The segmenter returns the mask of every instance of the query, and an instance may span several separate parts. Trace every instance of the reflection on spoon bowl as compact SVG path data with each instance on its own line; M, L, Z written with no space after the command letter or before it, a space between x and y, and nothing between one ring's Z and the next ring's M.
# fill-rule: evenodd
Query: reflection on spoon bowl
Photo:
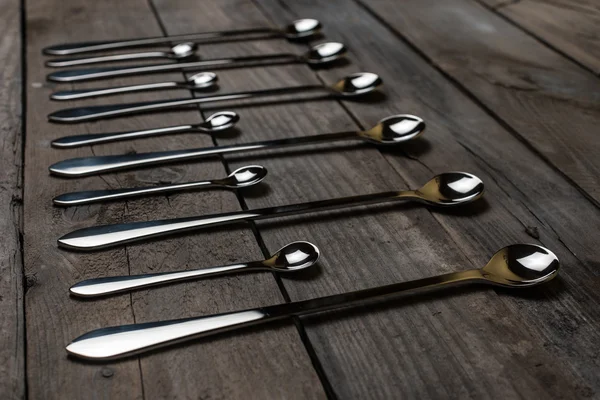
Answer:
M336 93L342 96L346 96L348 97L362 95L373 91L383 84L382 80L377 74L366 72L360 72L349 75L335 83L331 88Z
M526 287L536 285L551 280L558 274L559 266L559 261L555 254L544 247L533 244L514 244L506 247L498 251L481 271L484 278L494 284L507 287Z
M313 65L329 63L337 60L343 57L347 53L347 49L342 43L336 42L327 42L314 46L304 57L305 61L309 64Z
M252 165L239 168L228 175L229 176L220 182L225 186L229 188L241 188L251 186L256 184L260 182L265 178L267 174L267 170L265 167L258 165Z
M477 176L464 172L447 172L436 176L420 188L414 191L418 198L426 203L439 206L453 206L464 203L468 203L477 200L483 195L484 189L484 184Z
M292 272L307 268L315 264L319 258L320 252L318 248L310 242L299 241L288 244L279 250L270 258L262 262L264 266L277 272Z
M186 79L187 84L188 82L187 88L194 90L195 89L205 89L214 86L218 81L218 77L215 73L211 72L201 72L193 75Z
M190 42L181 43L176 45L172 47L169 53L170 58L175 59L181 59L188 58L194 56L198 48L197 44Z
M238 122L240 118L238 114L232 111L219 111L209 116L205 121L201 123L196 126L199 130L203 130L204 132L209 133L224 130L231 128Z
M321 31L322 27L321 23L317 19L299 19L294 21L283 29L284 36L288 39L298 39L307 38L313 36Z

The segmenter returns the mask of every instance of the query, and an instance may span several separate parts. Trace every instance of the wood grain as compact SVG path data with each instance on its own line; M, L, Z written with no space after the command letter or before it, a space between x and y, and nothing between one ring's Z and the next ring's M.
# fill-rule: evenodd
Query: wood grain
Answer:
M600 197L598 152L597 127L600 121L600 105L598 95L600 84L596 76L579 67L482 6L470 0L453 0L440 4L434 1L404 1L401 7L393 0L367 0L362 3L375 13L396 32L417 48L439 69L458 84L492 114L510 128L515 136L524 141L537 153L580 187L598 206Z
M29 285L26 298L28 393L31 398L563 398L595 398L600 392L597 327L600 311L597 233L599 210L578 189L595 199L588 175L599 169L592 135L597 101L592 77L482 7L470 2L429 3L368 1L365 6L354 1L204 0L65 2L42 0L27 3L28 134L25 152L24 258ZM340 40L350 48L349 62L318 70L298 65L219 71L220 92L333 82L348 73L366 69L381 75L385 83L384 93L357 101L270 102L204 106L200 113L191 110L74 125L51 125L44 120L47 112L81 103L50 103L46 96L59 86L45 83L41 47L59 42L281 25L300 17L317 17L324 23L326 40ZM562 260L561 278L546 286L526 293L480 288L445 291L346 312L328 313L296 321L185 344L121 362L90 364L66 358L63 346L76 335L102 326L208 314L350 291L483 265L498 248L514 242L537 242L551 248ZM409 205L374 206L273 220L192 234L88 255L57 250L54 239L68 231L90 225L240 210L238 198L232 192L198 192L62 210L51 207L50 198L67 191L135 186L224 176L227 171L247 164L262 164L270 171L264 185L240 193L241 204L253 208L420 186L436 173L462 169L480 176L486 184L485 199L469 209L442 211ZM351 142L240 155L77 180L64 180L47 176L46 166L65 157L208 146L365 128L394 113L413 113L426 119L429 128L423 139L397 149L382 149ZM80 279L109 275L163 271L257 259L294 240L310 240L323 250L318 269L304 276L279 278L266 274L250 274L173 285L95 301L78 301L67 296L68 287ZM232 106L241 115L238 132L211 137L190 134L61 151L49 148L49 140L68 134L125 130L199 122L202 115ZM204 58L278 52L304 53L306 45L279 40L201 46ZM94 104L189 96L187 91L126 95L84 102ZM108 80L76 87L104 86L183 78L178 73L151 77ZM531 75L540 88L525 94L493 79L513 80ZM474 35L467 15L497 31ZM577 139L564 155L556 153L558 142ZM573 112L571 130L563 130L566 112ZM528 126L517 104L533 117ZM572 165L576 152L583 151L580 164ZM381 23L396 18L393 31ZM460 80L482 89L477 93ZM519 44L532 56L520 54ZM461 61L467 71L456 72ZM550 113L547 125L538 123ZM547 63L547 76L539 71Z
M212 146L212 140L205 135L190 134L68 150L50 149L50 140L68 134L128 130L200 122L200 114L194 111L149 115L77 125L52 125L45 121L47 112L83 102L51 103L46 96L58 86L44 83L45 71L40 49L53 43L78 40L162 35L152 10L145 1L121 2L117 1L57 3L50 1L28 2L28 108L32 110L27 121L29 135L26 151L26 188L25 247L26 273L36 282L27 293L26 304L28 347L28 387L31 398L140 398L147 397L190 398L241 398L251 390L258 395L272 393L280 397L320 397L321 388L295 328L286 326L263 332L251 332L226 341L200 342L150 355L140 361L135 359L97 364L82 363L68 358L63 347L73 338L87 331L104 326L190 316L281 302L277 284L269 274L238 276L176 285L93 301L79 301L68 296L68 287L79 280L99 276L172 270L223 264L263 257L251 231L243 228L203 235L191 236L92 254L80 254L57 250L56 237L79 227L117 222L237 210L240 206L234 193L225 191L196 192L117 203L61 209L51 207L51 197L67 191L124 187L223 177L226 173L221 162L214 160L77 180L64 180L48 176L46 166L61 159L78 156L193 147ZM123 102L189 96L185 90L111 97L110 102ZM145 77L89 83L88 87L153 81ZM160 79L181 79L180 74L163 74ZM106 103L107 99L85 101L88 105ZM279 387L280 380L288 383Z
M555 0L551 1L529 0L512 1L494 0L481 0L486 4L522 28L534 35L545 43L559 51L598 74L600 74L600 23L600 4L593 0Z
M21 71L21 50L19 1L3 0L0 3L0 59L2 66L0 73L0 229L2 235L0 242L0 336L0 394L3 399L19 399L25 395L23 287L22 272L23 265L20 236L22 220L22 122L21 89L22 82Z
M387 99L384 103L350 102L345 104L362 126L369 127L378 119L393 112L409 112L424 117L430 126L421 145L408 146L400 152L384 151L385 158L411 187L417 186L431 175L450 169L471 171L485 180L487 191L484 202L474 212L428 213L406 212L408 222L398 223L396 214L387 217L378 230L370 217L361 223L347 220L346 230L327 231L323 239L335 258L323 268L337 268L331 279L320 279L316 285L285 283L293 298L303 298L398 280L426 276L468 265L481 266L495 250L509 243L539 240L558 253L565 266L560 281L524 298L502 292L475 292L436 299L429 297L395 309L339 320L332 326L327 318L306 329L340 397L369 396L376 387L376 397L531 397L547 391L558 397L592 397L598 392L597 363L591 343L599 342L591 321L597 320L596 227L600 222L597 208L564 179L494 120L367 12L348 1L309 1L281 3L269 0L260 0L263 9L278 23L309 14L320 16L330 38L348 43L355 64L344 70L374 70L383 77ZM330 175L339 168L326 169L322 174L343 188L372 167L374 161L362 164L354 152L353 159L360 167L360 175L347 166L340 168L346 178ZM377 169L378 176L360 182L353 191L369 190L364 186L379 183L383 169ZM308 231L315 235L326 229L317 219ZM320 72L326 82L343 72L337 70ZM376 371L362 376L361 371Z

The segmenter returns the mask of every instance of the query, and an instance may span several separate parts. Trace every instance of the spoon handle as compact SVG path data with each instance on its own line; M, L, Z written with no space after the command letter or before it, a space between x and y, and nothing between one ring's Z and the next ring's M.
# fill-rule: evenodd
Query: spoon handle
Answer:
M123 40L79 42L53 45L43 49L43 54L50 55L66 55L90 52L111 50L115 49L141 47L148 47L160 45L169 45L177 42L188 41L199 43L210 43L228 40L251 40L275 37L282 37L281 31L270 28L257 28L250 29L214 32L197 33L177 35Z
M197 129L195 125L181 125L177 126L167 127L153 129L133 131L118 132L95 134L89 134L68 136L57 139L51 142L52 147L59 148L70 148L99 144L128 139L132 139L149 137L168 134L183 133L193 131Z
M255 263L247 264L236 264L224 266L201 268L192 270L138 275L117 276L92 279L82 281L74 285L69 289L71 294L81 297L94 297L117 293L146 287L179 281L221 275L248 269L253 268Z
M82 107L59 110L48 115L48 119L53 122L64 123L74 123L93 120L124 115L136 114L145 112L177 108L211 102L245 99L264 96L287 94L309 91L320 90L332 93L328 87L320 85L307 85L302 86L283 88L224 94L194 98L185 98L170 100L165 100L146 102L119 104L95 106Z
M470 271L458 272L412 281L307 300L265 307L185 319L135 324L98 329L87 333L73 340L66 348L69 354L86 359L101 360L114 359L140 353L155 348L196 338L204 337L286 318L354 306L367 303L371 304L395 298L401 295L458 283L473 281L486 282L479 269Z
M340 133L326 134L301 137L280 139L225 146L144 153L103 156L96 156L63 160L50 166L49 170L51 174L71 178L98 174L146 166L204 158L216 155L271 148L345 140L359 138L355 132L342 132Z
M54 92L50 96L50 100L61 101L88 98L100 96L136 92L177 88L187 88L187 85L177 82L161 82L157 83L141 84L107 88L101 88L79 89Z
M54 205L61 206L72 206L124 199L149 195L154 195L192 189L212 187L220 185L213 181L198 181L191 182L150 187L131 188L107 190L84 191L61 194L53 199Z
M54 59L46 61L45 65L48 67L52 67L56 68L74 66L84 65L107 62L118 61L138 60L145 59L169 58L168 53L160 51L153 51L151 52L143 52L123 54L119 54L81 58L74 58Z
M47 75L48 81L61 82L67 82L86 81L105 78L119 77L133 75L139 75L172 71L182 72L199 71L208 69L245 67L269 64L267 65L294 63L303 61L305 59L293 54L273 54L271 55L265 55L220 59L186 62L149 65L143 65L123 67L111 67L56 71Z
M158 220L99 226L80 229L67 234L57 240L60 247L79 250L94 250L162 236L244 221L250 221L340 208L386 202L397 200L420 200L418 194L413 191L399 192L395 191L310 202L252 210L164 220Z

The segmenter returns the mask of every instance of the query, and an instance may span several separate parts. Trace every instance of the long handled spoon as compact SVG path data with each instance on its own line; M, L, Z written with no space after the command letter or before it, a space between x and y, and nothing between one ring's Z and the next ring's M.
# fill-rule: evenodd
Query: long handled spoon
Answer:
M263 166L254 165L239 168L224 178L211 180L190 182L148 187L87 191L66 193L58 196L53 199L54 206L72 206L126 199L143 196L163 194L186 190L215 188L238 189L254 185L260 182L265 178L267 171Z
M356 73L343 78L332 86L320 85L311 85L243 92L222 94L211 96L204 96L196 98L183 98L171 100L163 100L147 102L93 106L65 109L49 114L48 119L53 122L66 123L74 123L125 115L136 114L152 111L158 111L178 108L205 103L232 100L236 100L260 97L316 91L324 92L329 97L338 98L342 97L347 98L366 94L373 91L382 84L380 77L372 73Z
M109 277L85 280L73 285L69 290L72 295L80 297L96 297L179 281L195 279L201 279L221 275L251 271L268 271L278 273L285 273L298 272L314 265L318 260L320 253L318 247L308 242L300 241L288 244L279 250L269 258L265 260L246 263L171 272Z
M198 48L197 44L190 42L185 42L173 46L167 51L155 51L120 54L81 58L75 58L55 59L46 61L45 65L48 67L63 67L84 65L108 62L136 60L151 59L164 59L177 60L188 59L194 57Z
M232 128L239 120L239 115L231 111L220 111L209 116L206 120L199 124L174 126L145 130L117 132L96 134L89 134L68 136L57 139L51 142L51 145L56 148L71 148L105 143L130 139L146 138L160 135L184 133L185 132L198 132L207 134L211 134Z
M402 200L407 201L416 201L429 205L446 207L462 205L476 200L483 194L484 186L481 180L475 176L464 172L450 172L436 176L419 189L415 190L385 192L381 193L347 197L251 210L247 210L227 213L162 220L146 221L112 225L106 225L80 229L67 234L57 240L60 247L77 250L94 250L162 236L220 225L314 212L356 206Z
M477 283L510 288L529 288L549 281L558 275L559 260L551 251L541 246L530 244L514 244L506 247L497 252L483 268L450 273L416 280L312 299L264 307L184 319L144 323L97 329L76 338L66 347L66 351L73 356L93 360L103 360L121 358L171 344L289 318L359 305L372 304L397 298L404 295L461 284Z
M136 92L172 89L205 90L213 87L217 84L218 78L216 74L211 72L201 72L193 75L181 82L175 81L158 82L106 88L78 89L54 92L50 96L50 100L61 101L72 100L102 96Z
M303 145L345 140L359 140L382 145L395 145L413 139L420 135L425 130L425 124L422 119L411 115L396 115L384 119L369 130L363 131L343 132L272 140L235 145L192 149L106 156L96 156L63 160L54 164L49 167L50 174L72 178L98 174L153 165L159 165L174 162L205 158L215 155L299 145Z
M314 46L307 52L301 55L286 53L217 59L180 63L175 63L121 67L113 67L67 70L62 70L48 74L48 80L56 82L65 82L86 81L105 78L119 77L133 75L138 75L176 71L186 72L207 69L218 69L281 64L304 63L315 65L330 63L339 59L345 55L346 49L343 44L335 42L328 42Z
M284 38L290 40L306 39L319 33L322 27L319 21L314 19L299 19L284 27L280 28L272 28L268 27L248 29L211 32L184 34L180 35L107 41L99 41L59 44L50 46L42 50L45 55L65 55L98 51L103 51L123 48L144 47L149 47L168 44L175 42L192 41L198 43L211 43L235 40L254 40L270 38Z

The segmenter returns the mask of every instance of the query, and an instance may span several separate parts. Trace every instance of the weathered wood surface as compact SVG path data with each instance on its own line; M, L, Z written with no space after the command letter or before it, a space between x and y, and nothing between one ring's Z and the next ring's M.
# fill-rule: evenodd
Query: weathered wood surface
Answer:
M26 2L28 103L24 219L25 272L31 285L26 295L28 395L34 398L594 398L600 394L598 262L597 230L600 218L588 174L600 169L592 133L582 134L596 119L593 77L475 3L453 1L427 9L418 2L350 1L203 0L106 1ZM279 150L75 180L48 177L46 168L51 163L67 157L214 145L210 137L191 134L68 150L50 149L49 140L68 134L145 128L201 121L201 114L192 110L74 125L51 125L44 120L47 112L81 103L51 103L46 96L59 86L46 83L41 48L53 42L179 33L283 24L307 15L323 20L326 39L343 41L350 48L349 63L315 71L303 65L219 71L221 92L333 81L350 72L370 70L383 76L386 94L355 102L322 101L265 103L235 108L240 115L239 134L214 137L218 145L368 127L391 113L411 113L424 117L429 127L423 139L399 149L380 151L371 146L341 143L298 150ZM199 315L338 293L483 265L495 250L514 242L539 242L555 251L563 263L561 278L538 290L522 293L482 288L441 293L343 313L330 313L299 321L190 343L121 362L87 364L66 357L63 346L76 335L101 326ZM443 212L418 206L380 206L290 218L182 236L88 255L57 250L54 240L63 233L94 224L173 217L276 205L419 186L435 174L449 170L465 170L480 176L487 183L485 200L467 209ZM323 250L319 271L302 277L280 279L267 274L253 274L173 285L95 301L80 301L67 297L68 286L81 279L108 275L170 270L259 258L293 240L310 240ZM229 192L198 192L62 210L51 207L51 197L66 191L142 185L217 177L246 164L262 164L270 170L265 184L238 197ZM467 86L444 55L475 53L471 66L499 49L482 52L466 27L449 18L464 13L497 30L484 37L511 55L511 67L528 75L544 61L551 66L554 85L543 86L543 95L518 99L537 113L523 133L523 112L516 112L514 90L498 91L487 79L499 79L492 68ZM279 40L201 46L203 58L289 51L300 53L308 47ZM566 117L560 112L546 126L538 120L555 109L553 102L542 100L551 87L570 87L568 110L575 112L569 132L577 140L563 158L554 157L557 143L573 138L561 129ZM85 102L93 104L188 96L186 91L126 95ZM157 76L95 82L89 87L158 80ZM572 165L572 158L588 138L583 164ZM438 44L446 26L456 35ZM523 57L519 44L543 59ZM392 31L381 21L398 18ZM512 110L511 120L493 107ZM202 114L229 107L203 107ZM178 73L159 78L182 79Z
M576 62L593 71L600 75L600 3L595 0L522 0L518 1L508 0L480 0L542 41Z
M538 154L557 168L599 204L600 196L600 173L596 155L600 152L600 143L597 139L600 120L600 82L596 76L574 64L473 0L454 0L441 3L433 0L403 2L401 7L393 0L360 0L363 4L377 14L382 21L417 48L437 67L511 130L513 134L526 142Z
M21 50L19 2L14 0L0 0L0 60L2 64L0 71L0 231L2 235L0 243L0 396L4 399L18 399L25 395L24 333L22 263L21 241L20 237L22 218L22 149Z
M291 325L204 343L199 342L135 360L95 364L77 362L67 358L63 347L76 336L97 327L181 317L283 302L273 277L267 274L220 278L171 286L93 301L81 301L68 297L68 287L81 279L107 275L164 271L222 264L263 257L250 229L236 229L180 238L93 254L79 254L59 250L56 246L57 237L76 228L95 224L236 210L240 207L234 193L223 191L198 192L110 204L62 209L52 208L51 197L66 191L123 187L220 177L226 174L221 161L209 161L86 179L66 180L48 176L47 166L63 158L96 154L120 153L129 150L148 151L172 148L212 146L210 136L192 134L69 150L50 149L50 140L67 134L135 129L200 122L200 115L193 111L153 115L81 125L54 125L46 122L47 112L75 104L51 103L47 95L58 87L44 83L46 73L40 49L52 43L89 38L104 38L161 35L159 24L145 1L120 1L92 2L82 1L66 3L50 1L28 2L28 108L33 111L28 121L25 180L30 183L25 193L25 233L26 274L35 282L26 296L28 388L31 398L205 398L241 398L251 391L257 398L321 398L322 389L295 327ZM112 97L111 102L145 100L190 95L187 90ZM150 81L145 78L102 81L103 85ZM179 79L180 75L171 73L160 78ZM206 14L206 22L215 18Z
M328 284L339 289L342 274L349 274L344 290L370 285L367 278L352 275L356 270L387 283L392 270L404 279L425 276L463 264L482 265L494 250L510 242L535 240L527 234L526 227L537 227L542 243L557 250L568 267L561 282L566 288L548 287L547 291L538 293L539 298L550 297L532 307L523 307L521 300L503 297L501 302L492 291L422 304L402 308L397 314L369 324L362 318L347 323L347 333L315 333L315 338L328 347L323 353L335 373L343 398L362 391L365 396L375 387L389 397L399 390L406 396L452 395L530 397L535 392L550 390L564 393L566 397L598 392L598 380L588 373L599 366L590 343L599 343L591 322L599 319L594 307L599 297L587 288L597 281L596 228L600 222L598 210L554 171L484 112L373 18L356 6L344 1L319 2L315 1L289 2L285 9L273 1L263 0L264 9L279 22L310 13L318 14L328 28L328 37L350 43L355 64L345 70L374 70L381 74L386 84L387 99L383 104L348 103L347 107L363 126L371 126L383 113L408 112L423 116L430 125L425 139L429 144L408 149L408 158L386 152L387 161L414 187L432 175L450 168L474 172L486 182L488 207L482 207L476 215L436 213L414 218L411 224L398 224L379 240L385 229L359 235L354 231L349 236L373 239L361 261L353 249L356 242L334 252L347 257L353 268L344 267ZM348 338L364 351L351 361L328 358L337 349L347 348L343 355L354 354L344 339ZM575 323L581 335L575 335L564 325L557 330L557 312L572 316L560 323ZM360 372L397 361L401 353L403 367L377 369L378 374L362 376ZM567 350L559 360L549 362L556 350L577 347L580 357L569 357ZM372 337L400 337L405 347L395 348L397 341L386 346ZM575 317L573 303L587 304L580 308L592 313L586 318ZM440 378L437 385L422 378L426 371ZM290 289L292 295L311 297L306 286L297 291ZM341 72L337 69L321 74L325 80L331 80ZM351 224L363 232L372 227L373 223ZM491 353L487 343L503 343ZM336 249L338 240L328 240L327 247ZM352 332L370 332L358 340ZM440 230L446 230L445 241L438 238ZM362 184L353 189L368 191ZM362 164L361 171L374 169ZM373 265L387 266L374 271ZM427 357L418 351L427 348ZM386 240L398 240L393 246ZM553 339L540 342L541 337ZM398 321L392 328L390 321ZM380 362L388 354L387 362Z

